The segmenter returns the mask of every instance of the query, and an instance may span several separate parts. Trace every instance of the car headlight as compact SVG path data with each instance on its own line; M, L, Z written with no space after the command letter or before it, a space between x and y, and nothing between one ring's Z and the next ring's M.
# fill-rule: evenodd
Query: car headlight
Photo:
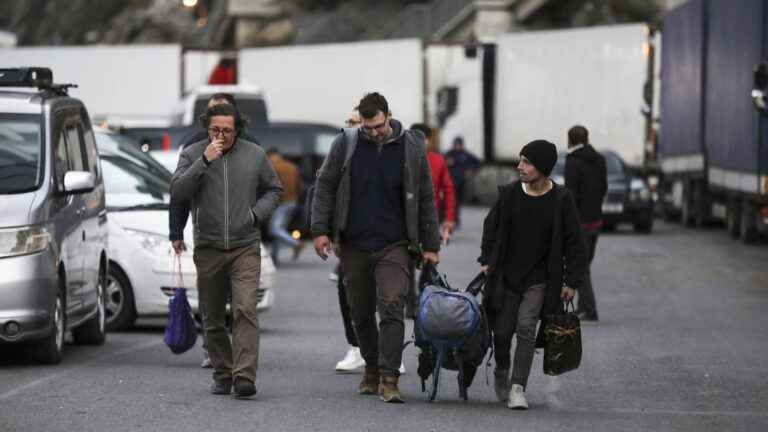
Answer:
M50 243L50 234L47 228L41 225L0 229L0 258L30 254L41 251L46 249Z
M125 228L125 231L136 238L144 249L155 254L165 254L169 249L169 241L167 237L159 234L139 230L129 229Z
M644 181L640 179L632 179L630 186L630 201L646 201L650 200L651 195L650 190Z

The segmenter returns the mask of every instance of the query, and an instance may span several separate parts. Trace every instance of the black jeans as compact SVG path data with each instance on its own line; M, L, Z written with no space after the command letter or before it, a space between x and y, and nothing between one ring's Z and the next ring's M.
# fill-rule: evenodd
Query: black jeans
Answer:
M368 366L378 365L381 375L398 376L401 362L405 329L404 324L404 304L410 277L409 265L410 257L406 245L394 245L377 252L366 251L341 244L341 259L348 283L346 292L362 356ZM376 317L377 310L381 322L377 328Z
M340 263L337 267L337 274L338 278L337 283L339 305L345 332L345 336L347 341L350 346L357 347L359 346L352 321L350 308L347 299L346 289L347 282L343 267Z
M599 228L597 229L583 229L583 233L586 245L589 261L585 275L584 285L578 292L578 310L595 319L598 317L595 294L592 283L590 267L595 254L599 233Z

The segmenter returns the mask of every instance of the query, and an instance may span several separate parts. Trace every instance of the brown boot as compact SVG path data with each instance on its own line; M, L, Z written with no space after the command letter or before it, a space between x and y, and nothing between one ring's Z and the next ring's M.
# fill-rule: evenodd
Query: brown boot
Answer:
M362 377L359 387L358 391L360 395L372 395L376 394L379 381L380 377L378 367L373 367L365 366Z
M400 393L398 386L399 377L390 375L386 375L381 377L381 382L379 385L379 391L380 399L388 403L405 403Z

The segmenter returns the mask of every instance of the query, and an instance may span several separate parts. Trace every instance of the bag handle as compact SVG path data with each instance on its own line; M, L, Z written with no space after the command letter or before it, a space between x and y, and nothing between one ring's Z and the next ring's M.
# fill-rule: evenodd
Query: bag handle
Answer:
M184 287L183 273L181 267L181 256L172 252L171 266L172 282L174 289Z
M484 288L487 281L487 274L484 272L480 272L468 285L464 291L468 293L477 296Z

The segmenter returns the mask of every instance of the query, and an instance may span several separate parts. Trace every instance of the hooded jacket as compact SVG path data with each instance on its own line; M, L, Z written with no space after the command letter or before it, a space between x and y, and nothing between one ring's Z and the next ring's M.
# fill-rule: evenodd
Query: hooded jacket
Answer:
M605 158L590 145L586 144L578 146L570 151L566 159L565 170L565 185L570 191L573 196L581 221L585 225L593 225L602 221L602 205L608 188L607 179L607 172Z
M403 190L406 229L411 251L419 250L437 252L440 248L440 240L434 194L423 135L409 130L404 130L398 121L391 120L395 133L389 141L403 139L405 147ZM347 156L354 153L354 148L347 149L348 145L357 146L357 140L348 140L345 133L340 133L334 141L319 171L312 207L311 229L313 237L324 235L330 236L338 244L347 225L351 195L351 176L347 164Z

